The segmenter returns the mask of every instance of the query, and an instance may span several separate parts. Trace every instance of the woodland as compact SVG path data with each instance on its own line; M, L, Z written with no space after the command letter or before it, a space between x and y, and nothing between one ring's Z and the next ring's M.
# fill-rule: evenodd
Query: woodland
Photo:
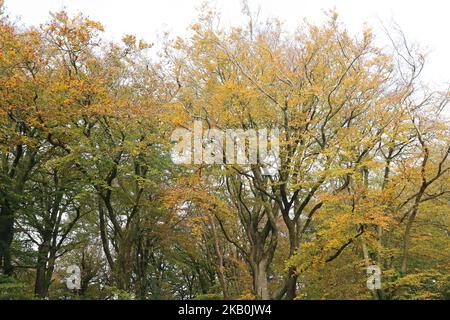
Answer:
M388 300L411 299L450 299L450 154L449 88L436 88L422 81L422 72L428 56L397 27L388 27L383 35L374 32L368 25L355 34L348 30L335 11L329 11L321 25L303 21L295 31L286 30L282 22L275 19L260 21L244 6L245 24L227 27L220 25L220 13L205 5L185 36L165 35L155 44L128 34L119 41L105 40L103 25L82 14L71 15L64 11L51 13L43 24L27 28L11 20L2 8L0 15L0 299L84 299L88 300L231 299L367 299ZM194 121L202 121L204 128L243 129L279 128L280 132L280 164L275 175L263 175L261 164L174 164L170 156L172 145L170 138L175 128L191 128ZM66 287L67 268L73 265L80 267L80 286L76 290ZM369 266L380 268L381 286L372 290L367 286ZM387 46L378 44L381 36L389 39Z

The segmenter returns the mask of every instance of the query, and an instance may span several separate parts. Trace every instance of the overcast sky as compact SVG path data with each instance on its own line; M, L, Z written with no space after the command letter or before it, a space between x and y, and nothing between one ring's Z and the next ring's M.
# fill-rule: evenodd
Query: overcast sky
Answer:
M429 54L427 67L424 72L424 78L427 82L442 86L450 83L450 1L444 0L342 0L248 0L250 6L254 8L261 6L261 17L273 16L283 20L288 28L294 28L305 18L317 23L324 19L323 10L336 8L342 20L351 31L360 31L365 21L376 30L380 30L382 22L388 24L394 21L401 26L409 40L420 43ZM54 0L6 0L7 10L11 17L20 19L21 23L27 25L37 25L47 20L49 11L56 11L64 8L73 13L81 11L92 19L102 22L106 29L107 36L119 40L123 34L134 34L150 42L154 41L163 30L169 30L176 34L183 34L189 25L197 16L197 8L204 0ZM241 0L216 0L212 1L223 15L222 21L227 24L237 23L240 14Z

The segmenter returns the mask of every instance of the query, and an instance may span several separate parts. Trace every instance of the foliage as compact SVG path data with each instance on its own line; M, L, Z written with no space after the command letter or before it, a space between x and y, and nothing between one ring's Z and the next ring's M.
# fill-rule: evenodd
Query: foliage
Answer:
M72 16L63 11L51 14L49 21L39 27L20 28L3 15L0 19L0 239L0 299L338 299L449 299L449 271L450 151L449 121L442 115L450 97L448 91L433 91L420 83L420 74L426 59L404 40L393 41L391 51L377 47L373 30L366 28L357 36L349 33L335 12L328 12L327 21L319 26L305 22L293 33L286 32L278 20L259 22L246 10L248 25L223 28L218 14L206 6L186 37L164 39L160 51L132 35L125 35L120 43L102 40L103 25L80 14ZM272 176L265 175L263 164L174 165L170 158L170 135L176 127L191 128L194 121L201 121L204 128L251 130L280 128L280 163ZM377 265L382 271L382 289L368 290L366 267ZM64 284L70 265L80 266L80 289L70 291Z

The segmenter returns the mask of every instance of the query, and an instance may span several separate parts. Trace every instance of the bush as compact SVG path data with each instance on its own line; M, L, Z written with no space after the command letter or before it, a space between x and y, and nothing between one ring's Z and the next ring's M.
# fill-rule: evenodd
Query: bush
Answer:
M197 296L194 300L223 300L223 296L224 295L215 293L212 293L208 294L202 294Z
M33 295L28 289L26 284L18 282L13 278L2 275L0 275L0 300L29 300L33 299Z

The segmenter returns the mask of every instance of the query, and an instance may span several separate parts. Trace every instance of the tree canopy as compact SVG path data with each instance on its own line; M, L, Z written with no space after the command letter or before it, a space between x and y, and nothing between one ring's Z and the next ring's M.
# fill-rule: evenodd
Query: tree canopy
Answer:
M257 21L247 9L247 24L230 28L220 26L218 13L207 7L191 27L189 36L165 38L155 47L131 35L125 35L120 43L105 41L103 25L80 14L72 16L63 11L51 14L49 21L39 27L21 28L3 14L0 21L0 298L6 299L304 299L445 299L449 298L450 125L445 113L450 93L428 87L420 78L426 59L397 29L387 31L391 46L383 48L376 45L376 34L368 27L356 35L349 32L334 11L328 13L326 22L318 25L305 22L294 32L287 31L278 20ZM171 133L179 127L191 131L195 120L210 129L244 131L276 128L280 132L279 159L275 174L266 175L262 164L175 164L171 159ZM67 267L74 265L80 268L80 286L75 290L66 287ZM373 289L367 287L367 269L374 265L381 271L381 287Z

